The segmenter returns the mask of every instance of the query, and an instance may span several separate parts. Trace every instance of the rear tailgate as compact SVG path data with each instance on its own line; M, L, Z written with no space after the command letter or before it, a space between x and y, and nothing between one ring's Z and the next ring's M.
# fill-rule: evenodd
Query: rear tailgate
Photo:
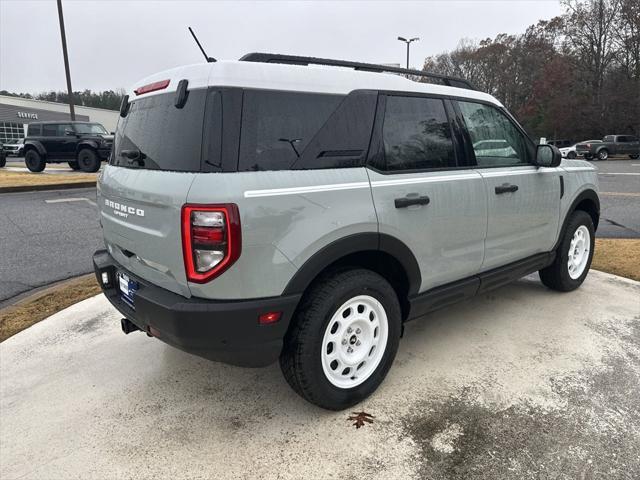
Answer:
M98 199L105 243L109 251L116 261L132 273L156 285L189 298L190 294L186 277L183 258L180 221L181 209L186 200L189 189L195 177L195 173L140 170L111 166L107 166L102 175L98 191Z
M122 111L116 132L110 164L105 168L98 185L98 197L103 234L107 248L116 261L141 279L178 294L191 297L183 260L181 232L181 210L186 201L192 183L201 166L201 151L204 113L207 93L206 89L190 89L185 103L176 107L176 87L179 80L169 75L166 81L150 85L162 85L158 91L142 93L143 87L133 94L128 107ZM188 73L177 70L176 76Z

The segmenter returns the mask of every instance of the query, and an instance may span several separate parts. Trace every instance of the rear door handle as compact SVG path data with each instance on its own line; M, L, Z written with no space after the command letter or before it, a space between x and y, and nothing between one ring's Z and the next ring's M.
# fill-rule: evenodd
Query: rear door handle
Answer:
M495 187L495 194L500 194L516 192L517 191L519 187L516 185L508 184L506 183Z
M408 207L412 205L426 205L430 203L430 198L427 196L405 196L407 197L397 198L394 201L396 208L404 208Z

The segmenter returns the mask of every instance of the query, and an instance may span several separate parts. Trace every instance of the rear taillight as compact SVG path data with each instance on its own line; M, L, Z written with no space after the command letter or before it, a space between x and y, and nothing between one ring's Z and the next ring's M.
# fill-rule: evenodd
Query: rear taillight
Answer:
M241 232L239 211L236 204L223 204L221 205L185 205L182 209L182 234L184 262L188 281L198 283L205 283L220 275L239 258L241 250Z

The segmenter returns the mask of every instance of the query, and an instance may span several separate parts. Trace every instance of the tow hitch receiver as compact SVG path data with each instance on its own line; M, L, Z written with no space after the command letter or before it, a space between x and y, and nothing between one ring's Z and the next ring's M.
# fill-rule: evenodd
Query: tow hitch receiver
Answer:
M133 323L127 319L122 317L121 322L121 326L123 333L128 334L135 331L139 331L141 329L138 327Z

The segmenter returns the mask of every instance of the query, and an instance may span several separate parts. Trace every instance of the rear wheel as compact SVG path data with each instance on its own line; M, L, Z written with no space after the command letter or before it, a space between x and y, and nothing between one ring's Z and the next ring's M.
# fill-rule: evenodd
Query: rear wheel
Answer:
M544 285L552 289L566 292L578 288L583 282L589 271L593 255L594 245L594 228L592 218L585 212L577 209L569 219L564 236L556 252L556 257L553 264L539 272L540 279Z
M31 172L42 172L45 168L46 163L40 154L34 149L31 149L26 152L25 157L25 164Z
M75 170L79 170L80 168L77 161L69 161L68 164L71 169Z
M633 155L629 155L630 158L635 160L636 159L640 158L640 155L639 154L635 154Z
M0 168L4 167L6 164L6 157L4 156L0 156Z
M598 152L597 156L599 160L603 161L607 160L609 155L608 150L604 149L603 149Z
M308 401L326 409L341 410L360 402L374 392L384 379L395 357L401 332L401 316L399 303L395 291L387 281L376 273L362 269L352 269L334 272L319 279L304 296L286 338L280 361L281 368L287 381L296 392Z
M97 155L93 150L85 148L80 151L77 158L77 163L80 169L85 172L92 173L97 172L100 167L100 161Z

